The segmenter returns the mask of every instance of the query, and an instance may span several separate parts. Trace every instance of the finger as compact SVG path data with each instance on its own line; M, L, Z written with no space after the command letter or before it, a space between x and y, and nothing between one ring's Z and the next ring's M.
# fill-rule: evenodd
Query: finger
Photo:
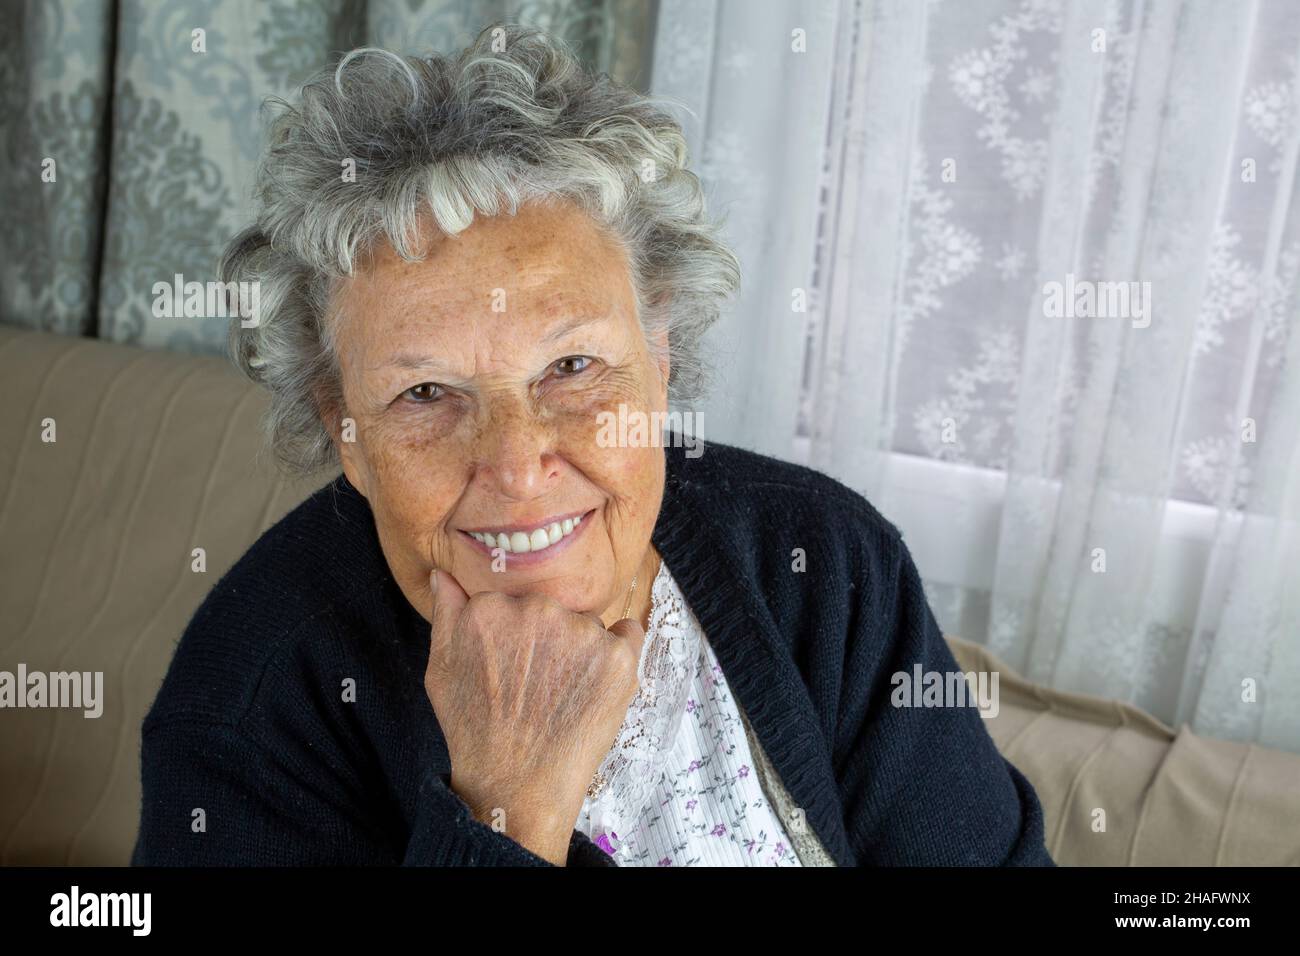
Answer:
M432 648L437 648L449 641L455 626L469 598L454 577L449 573L435 569L430 573L430 586L432 594L431 617L432 626L431 631Z
M644 629L638 622L630 618L625 618L616 622L608 628L609 633L618 638L630 642L639 650L646 636Z
M623 618L609 627L608 633L617 640L623 642L628 651L629 670L627 674L626 696L628 700L635 695L639 682L641 659L645 648L646 632L638 622L629 618Z

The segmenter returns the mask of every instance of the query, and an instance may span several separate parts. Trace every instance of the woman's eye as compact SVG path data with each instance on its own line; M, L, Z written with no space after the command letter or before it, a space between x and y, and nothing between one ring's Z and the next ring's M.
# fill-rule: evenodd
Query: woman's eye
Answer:
M413 401L419 403L426 403L434 401L441 396L441 387L433 383L422 383L407 390L404 394Z
M555 364L555 368L562 377L575 375L583 371L589 366L592 361L591 357L583 356L569 356L560 360Z

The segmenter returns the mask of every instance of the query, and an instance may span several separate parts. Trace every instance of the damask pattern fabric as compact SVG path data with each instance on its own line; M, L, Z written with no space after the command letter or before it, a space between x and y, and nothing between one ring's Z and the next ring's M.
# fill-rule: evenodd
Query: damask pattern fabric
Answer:
M114 27L108 2L7 4L0 27L0 159L7 173L0 182L0 202L9 224L0 233L0 322L77 336L95 328L94 303L102 238L108 140L105 127L111 70L109 58Z
M114 341L197 353L218 353L224 348L227 320L155 316L154 283L213 279L221 247L253 217L250 190L265 123L258 110L267 96L289 97L296 85L352 47L374 44L410 54L457 52L489 23L508 18L559 33L592 65L642 89L649 83L648 38L652 37L653 0L324 0L320 2L201 0L28 0L7 5L0 31L0 141L8 174L0 185L0 203L22 227L0 233L0 322L74 334L91 334ZM41 181L44 158L56 160L54 182Z

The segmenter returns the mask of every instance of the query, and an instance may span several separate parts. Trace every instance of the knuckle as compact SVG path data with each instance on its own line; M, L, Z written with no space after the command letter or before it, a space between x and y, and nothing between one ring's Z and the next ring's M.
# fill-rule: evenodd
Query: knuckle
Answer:
M506 597L498 592L479 592L468 599L463 612L464 619L475 624L481 624L499 616L505 605Z
M480 591L469 598L468 603L484 609L497 609L508 605L510 598L502 592L496 591Z
M625 641L620 641L614 649L611 659L612 667L617 675L624 678L630 677L635 680L640 660L640 656L637 650Z
M538 592L530 592L519 598L522 609L527 613L534 616L552 616L559 605L548 596Z

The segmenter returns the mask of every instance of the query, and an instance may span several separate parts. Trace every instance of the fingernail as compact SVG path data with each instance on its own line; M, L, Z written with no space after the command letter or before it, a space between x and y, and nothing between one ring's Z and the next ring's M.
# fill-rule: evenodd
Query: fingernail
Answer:
M432 593L436 595L439 578L437 569L433 569L430 574L430 588Z

